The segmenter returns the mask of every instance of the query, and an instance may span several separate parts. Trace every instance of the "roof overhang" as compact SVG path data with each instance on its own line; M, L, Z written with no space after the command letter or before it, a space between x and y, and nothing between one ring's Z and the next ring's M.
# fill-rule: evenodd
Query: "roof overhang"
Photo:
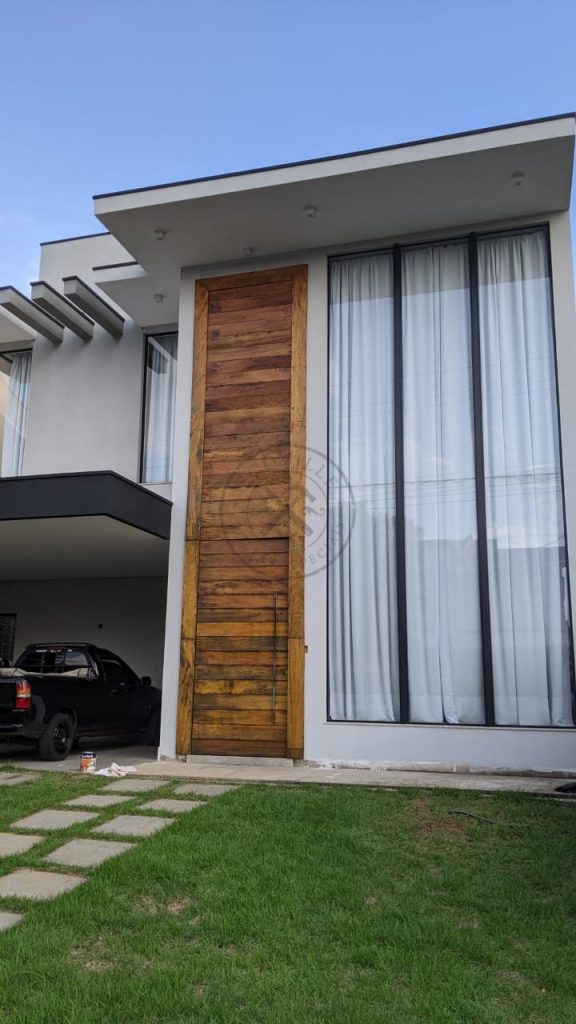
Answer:
M342 245L480 223L521 218L569 208L574 142L574 115L553 118L332 158L94 197L96 216L148 273L188 266L241 260L242 258Z
M6 309L0 307L0 352L5 351L13 351L24 348L28 348L34 342L36 335L34 331Z
M167 575L171 503L157 495L112 472L89 473L11 478L0 480L0 580L19 580L162 576Z

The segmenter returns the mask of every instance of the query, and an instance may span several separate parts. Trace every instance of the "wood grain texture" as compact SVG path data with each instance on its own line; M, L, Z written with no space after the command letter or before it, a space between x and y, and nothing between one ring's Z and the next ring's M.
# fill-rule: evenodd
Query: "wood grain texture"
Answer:
M303 607L305 422L306 267L293 267L205 280L197 283L188 507L182 625L182 659L178 723L178 752L303 756Z

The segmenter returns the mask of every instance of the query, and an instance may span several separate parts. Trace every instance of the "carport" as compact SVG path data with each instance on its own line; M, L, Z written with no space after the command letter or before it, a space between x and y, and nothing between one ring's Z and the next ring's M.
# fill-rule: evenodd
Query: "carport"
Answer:
M117 653L140 675L150 675L154 685L161 688L171 502L111 471L9 478L0 481L0 655L11 659L28 643L71 641L96 643Z

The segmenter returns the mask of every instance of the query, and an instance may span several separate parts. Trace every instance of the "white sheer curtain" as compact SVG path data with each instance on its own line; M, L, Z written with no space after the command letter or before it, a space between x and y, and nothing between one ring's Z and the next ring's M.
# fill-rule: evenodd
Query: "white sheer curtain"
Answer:
M410 721L417 722L482 723L484 719L483 674L479 586L468 270L468 249L465 242L406 250L403 254L403 380L407 618Z
M142 480L147 483L171 482L173 473L173 450L178 338L177 334L147 337L147 356L144 441L142 465Z
M490 591L496 722L501 725L568 726L573 724L570 694L569 637L566 605L567 570L561 487L556 388L550 288L546 235L542 231L478 241L480 301Z
M22 474L24 454L32 356L30 351L11 354L11 367L9 376L0 472L1 477L18 476Z
M389 254L333 262L331 272L330 349L330 455L339 470L331 473L333 481L330 491L330 535L350 540L329 566L329 626L330 714L333 719L397 721L399 714L395 533L395 476L393 301L392 261Z

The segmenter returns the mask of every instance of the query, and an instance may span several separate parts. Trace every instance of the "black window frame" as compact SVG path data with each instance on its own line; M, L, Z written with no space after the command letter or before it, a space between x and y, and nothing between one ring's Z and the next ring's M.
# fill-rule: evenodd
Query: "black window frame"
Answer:
M394 356L396 513L396 563L398 618L398 641L400 714L396 721L376 719L345 719L332 717L330 706L330 650L329 637L330 615L330 567L326 568L326 716L329 723L354 726L360 724L396 726L401 725L480 729L548 730L569 731L576 728L576 668L575 663L570 562L568 544L562 428L560 406L554 284L549 221L503 229L436 237L408 243L397 243L378 248L330 255L327 268L328 344L327 373L327 394L330 395L330 363L331 343L330 320L331 296L331 265L336 262L385 254L393 258L393 334ZM532 233L545 234L550 298L561 494L566 548L566 561L570 679L573 726L506 725L495 722L495 713L489 592L488 553L481 364L481 353L477 243L479 239L503 238ZM403 392L402 252L462 242L467 244L470 312L472 387L479 581L485 720L481 723L411 722L410 715L408 660L405 544ZM327 451L330 458L330 406L327 402ZM327 500L327 531L330 536L330 500Z

